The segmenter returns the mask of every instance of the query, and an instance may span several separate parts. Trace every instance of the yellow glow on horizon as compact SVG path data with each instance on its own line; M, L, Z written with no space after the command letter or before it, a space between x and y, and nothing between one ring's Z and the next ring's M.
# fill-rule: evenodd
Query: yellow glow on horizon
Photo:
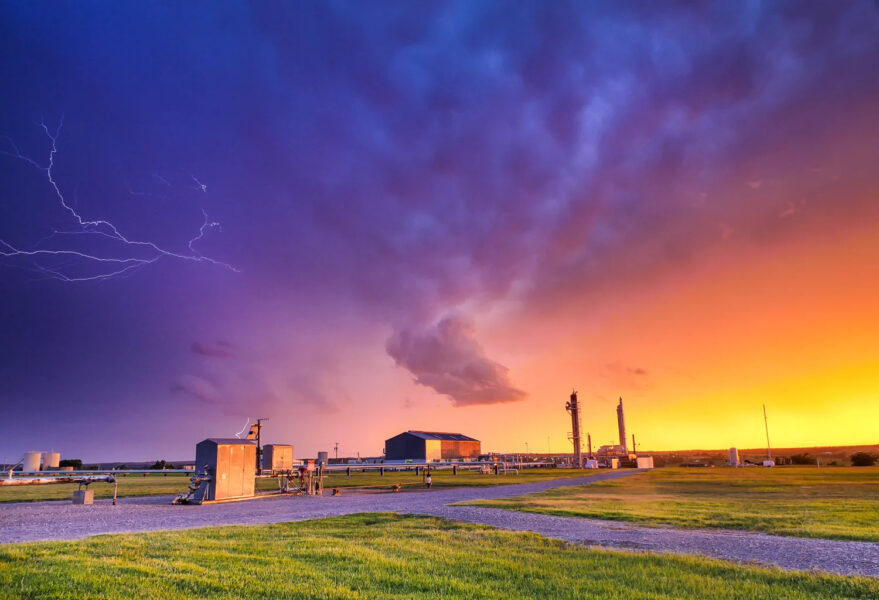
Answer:
M774 245L732 245L695 260L686 268L602 293L598 302L571 303L553 314L529 314L515 330L505 329L501 318L488 337L490 355L506 355L514 380L532 395L525 403L494 408L512 415L496 427L485 425L496 445L518 447L527 435L544 445L547 431L560 449L571 426L563 407L571 387L577 387L587 409L583 424L599 444L617 438L613 407L618 396L625 397L629 430L637 435L639 447L658 450L695 448L760 447L765 444L761 405L768 405L773 446L786 447L879 443L879 242L872 226L849 230L845 244L834 238L816 238L812 231ZM635 369L645 369L646 375L635 375Z

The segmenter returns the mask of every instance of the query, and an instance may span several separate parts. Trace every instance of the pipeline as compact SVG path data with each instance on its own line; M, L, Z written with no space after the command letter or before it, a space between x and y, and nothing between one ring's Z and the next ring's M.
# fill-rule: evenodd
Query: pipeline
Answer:
M201 504L207 492L207 484L213 479L208 472L208 467L206 466L202 471L194 473L191 479L191 483L186 493L177 496L172 500L172 504L176 505L183 504ZM196 499L196 493L202 488L201 497Z
M99 482L112 483L114 487L112 502L113 506L117 504L118 483L116 478L113 474L103 475L67 476L45 477L13 477L10 470L8 478L0 479L0 486L37 485L67 483L74 483L78 485L78 489L82 489L83 485L87 488L91 483Z

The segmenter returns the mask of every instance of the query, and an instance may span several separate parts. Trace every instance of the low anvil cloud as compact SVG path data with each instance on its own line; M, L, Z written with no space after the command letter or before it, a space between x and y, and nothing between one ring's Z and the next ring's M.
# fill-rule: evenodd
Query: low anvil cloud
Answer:
M387 351L397 364L409 370L415 377L416 383L427 386L452 399L455 405L493 404L523 400L527 394L513 386L507 368L485 356L484 350L476 339L474 325L460 315L450 315L423 331L404 330L395 333L387 342Z

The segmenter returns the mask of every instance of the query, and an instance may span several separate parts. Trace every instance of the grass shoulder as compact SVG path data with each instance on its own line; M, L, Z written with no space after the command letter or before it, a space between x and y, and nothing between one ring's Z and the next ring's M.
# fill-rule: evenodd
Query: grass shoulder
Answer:
M600 597L639 600L706 598L706 589L718 600L868 599L879 597L879 581L863 578L788 572L700 558L627 553L583 548L532 534L511 532L433 518L384 514L363 514L319 520L260 526L219 527L140 534L105 535L73 542L44 542L0 546L0 599L129 598L173 600L206 597L221 599L243 598L414 599L466 598L491 600L516 598L559 599Z
M878 542L879 538L879 468L840 468L785 467L770 469L755 468L741 469L725 468L705 469L665 468L616 480L550 490L518 497L469 502L474 505L555 515L626 521L647 525L756 531L778 535Z

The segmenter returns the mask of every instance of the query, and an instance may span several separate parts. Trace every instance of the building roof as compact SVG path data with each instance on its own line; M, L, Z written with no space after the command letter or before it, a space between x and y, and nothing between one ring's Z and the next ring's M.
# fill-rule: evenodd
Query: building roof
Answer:
M408 430L407 433L419 438L427 440L463 441L479 441L474 438L458 433L433 432Z
M257 441L235 438L209 438L202 441L209 441L219 445L241 444L248 445L255 445Z

